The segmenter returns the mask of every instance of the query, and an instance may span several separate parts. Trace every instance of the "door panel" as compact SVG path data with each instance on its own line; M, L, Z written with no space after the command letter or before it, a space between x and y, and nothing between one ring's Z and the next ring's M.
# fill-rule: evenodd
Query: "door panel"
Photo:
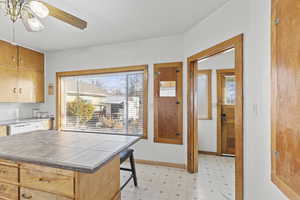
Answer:
M19 88L19 102L43 102L44 100L44 55L40 53L26 48L20 47L18 47L19 59L19 78L18 82Z
M34 102L35 97L34 82L34 72L29 70L19 70L18 85L19 86L18 93L19 93L18 100L20 102L27 103Z
M296 0L279 0L273 1L272 34L273 32L272 45L272 70L273 74L272 123L272 179L290 199L300 199L300 159L299 155L300 149L300 131L299 127L300 121L300 56L300 39L299 35L300 29L300 1Z
M1 67L0 65L0 92L0 102L17 102L17 83L18 71L15 69L10 69L5 67Z
M17 67L17 47L6 42L2 41L0 41L0 92L0 102L16 102L17 100L17 78L18 74Z
M183 144L182 137L182 63L167 63L165 64L156 64L154 70L155 74L154 95L155 93L154 105L155 109L154 110L155 136L154 141L160 143Z
M226 154L235 155L235 101L236 95L235 78L235 74L234 70L217 70L218 82L218 134L219 148L220 154Z
M19 58L19 68L23 69L36 71L43 72L44 70L44 55L38 52L22 47L19 46L18 48Z
M9 43L0 40L0 67L6 67L12 69L17 69L17 46L12 45Z
M222 153L225 154L230 154L234 155L235 153L235 125L234 127L235 122L234 113L235 111L234 106L228 105L222 105L222 148Z

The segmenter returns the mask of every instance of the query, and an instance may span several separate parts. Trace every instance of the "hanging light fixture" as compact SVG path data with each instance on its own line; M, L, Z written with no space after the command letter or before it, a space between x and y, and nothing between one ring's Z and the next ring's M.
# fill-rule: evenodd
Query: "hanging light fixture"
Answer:
M43 19L47 17L47 16L51 16L63 22L73 26L82 30L86 29L88 23L74 15L71 14L53 6L41 0L0 0L0 11L3 10L8 17L9 17L13 24L20 19L28 31L34 32L43 30L45 28L41 21Z
M18 19L22 19L22 21L27 31L33 32L37 32L42 30L45 28L41 21L41 19L46 18L49 14L49 9L42 3L38 1L32 0L0 0L0 7L10 18L13 23L15 23Z

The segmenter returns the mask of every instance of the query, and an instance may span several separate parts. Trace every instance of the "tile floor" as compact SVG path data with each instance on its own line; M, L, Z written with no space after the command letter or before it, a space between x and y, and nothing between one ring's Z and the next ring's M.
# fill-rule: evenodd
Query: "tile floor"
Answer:
M206 155L199 155L199 174L190 174L183 170L173 168L153 166L137 164L137 170L139 187L135 188L132 182L127 185L122 192L122 200L234 200L234 158L212 156ZM128 172L121 172L121 183L128 176ZM128 163L123 164L128 166Z

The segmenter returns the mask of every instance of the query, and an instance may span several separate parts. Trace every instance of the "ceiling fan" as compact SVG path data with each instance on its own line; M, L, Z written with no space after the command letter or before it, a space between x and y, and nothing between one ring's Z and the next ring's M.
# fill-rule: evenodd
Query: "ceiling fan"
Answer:
M18 20L21 19L27 31L32 32L37 32L43 30L45 27L40 20L45 18L49 15L58 19L73 26L83 30L87 27L87 22L77 17L59 9L46 3L39 0L0 0L0 9L4 10L7 16L9 16L11 21L14 23Z

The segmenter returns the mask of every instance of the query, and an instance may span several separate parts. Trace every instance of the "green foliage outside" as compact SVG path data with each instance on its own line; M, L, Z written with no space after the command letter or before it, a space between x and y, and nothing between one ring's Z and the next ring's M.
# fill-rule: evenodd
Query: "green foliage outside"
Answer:
M85 100L79 97L75 97L77 98L73 101L67 103L67 115L70 116L75 116L77 121L77 124L81 124L82 125L92 119L94 112L95 109L93 105Z

